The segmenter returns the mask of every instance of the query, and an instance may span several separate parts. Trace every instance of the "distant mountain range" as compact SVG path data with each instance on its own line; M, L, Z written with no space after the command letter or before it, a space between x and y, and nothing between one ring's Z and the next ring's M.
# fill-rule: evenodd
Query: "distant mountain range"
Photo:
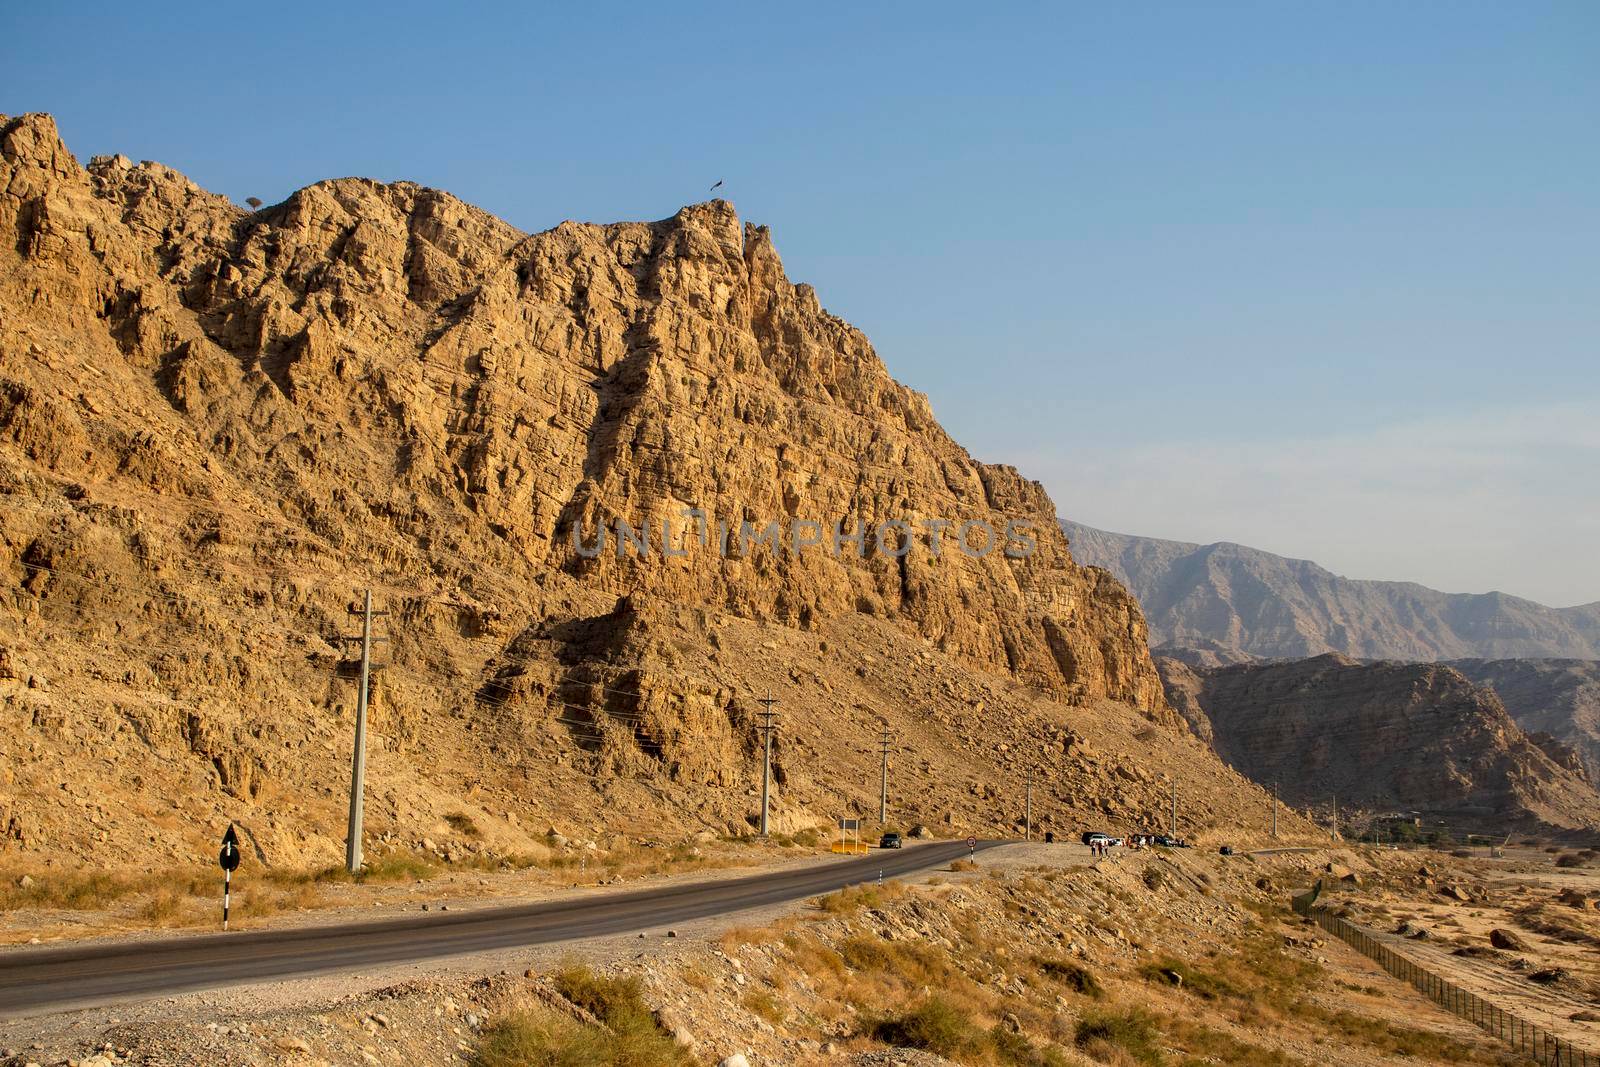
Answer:
M1600 659L1600 603L1558 609L1502 593L1448 594L1415 583L1345 579L1310 561L1298 560L1227 542L1203 545L1107 532L1063 520L1073 556L1078 562L1106 568L1136 594L1148 619L1151 645L1201 651L1202 662L1225 663L1252 658L1304 658L1332 652L1358 659L1392 659L1426 662L1472 658L1494 660L1532 658Z

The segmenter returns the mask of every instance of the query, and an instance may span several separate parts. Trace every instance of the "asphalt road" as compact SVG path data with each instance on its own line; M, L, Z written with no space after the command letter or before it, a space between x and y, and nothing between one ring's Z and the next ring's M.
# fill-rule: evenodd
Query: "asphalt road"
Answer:
M344 970L645 930L805 898L851 885L923 870L965 856L969 847L963 842L941 842L845 860L821 860L816 865L717 881L687 882L620 894L585 895L535 904L416 915L384 921L57 948L32 948L0 953L0 1017L10 1018L237 984L295 978ZM978 842L979 851L1005 842Z

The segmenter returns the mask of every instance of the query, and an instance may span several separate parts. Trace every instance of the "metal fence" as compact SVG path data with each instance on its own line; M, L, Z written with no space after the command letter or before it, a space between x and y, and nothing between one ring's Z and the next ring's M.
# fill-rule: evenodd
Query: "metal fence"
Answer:
M1600 1067L1600 1053L1584 1050L1448 981L1398 952L1371 931L1315 905L1304 896L1293 900L1294 911L1311 918L1323 928L1374 960L1393 976L1407 982L1439 1004L1510 1045L1513 1050L1543 1064L1559 1067Z

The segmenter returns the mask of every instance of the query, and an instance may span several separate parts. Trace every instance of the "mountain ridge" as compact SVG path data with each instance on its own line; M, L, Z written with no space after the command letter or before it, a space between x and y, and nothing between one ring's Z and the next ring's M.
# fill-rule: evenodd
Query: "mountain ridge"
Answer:
M1412 810L1461 826L1500 831L1511 824L1543 832L1600 829L1600 799L1577 753L1547 733L1524 732L1492 689L1475 684L1450 665L1388 661L1364 664L1334 652L1300 660L1201 667L1165 657L1157 658L1171 701L1193 730L1231 764L1259 782L1277 782L1286 799L1313 809L1337 796L1343 806L1381 811Z
M527 856L559 837L749 832L760 791L762 700L776 699L782 726L773 740L773 827L791 831L877 810L875 743L886 726L899 739L892 818L955 833L1015 833L1029 768L1040 770L1033 806L1040 825L1150 822L1180 775L1194 791L1185 831L1198 836L1260 803L1260 790L1210 756L1167 709L1136 600L1105 571L1074 562L1043 487L1007 466L977 462L938 426L923 396L893 380L865 337L785 275L769 233L716 200L650 223L565 224L529 235L436 189L352 178L313 184L258 212L241 209L160 163L73 158L47 115L0 119L0 298L0 702L0 744L17 755L0 780L0 853L38 863L82 863L95 851L150 865L208 853L230 823L262 862L324 865L341 855L356 670L344 642L365 588L387 613L369 717L367 821L375 848ZM834 552L756 544L720 552L715 531L775 523L797 536L807 519L861 528L863 541ZM936 550L934 521L1033 524L1032 552ZM620 524L651 532L649 550L584 548Z
M1155 647L1229 650L1267 658L1303 658L1333 651L1361 659L1397 659L1425 662L1470 658L1600 658L1600 602L1557 609L1505 593L1451 594L1411 582L1343 578L1310 561L1285 557L1232 542L1201 544L1119 534L1063 520L1068 539L1079 560L1108 569L1141 600Z

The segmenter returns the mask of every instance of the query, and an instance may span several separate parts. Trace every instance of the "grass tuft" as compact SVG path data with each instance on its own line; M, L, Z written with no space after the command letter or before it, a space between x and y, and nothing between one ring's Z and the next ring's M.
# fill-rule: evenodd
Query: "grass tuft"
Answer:
M1073 1036L1074 1044L1092 1057L1103 1062L1114 1062L1118 1054L1128 1057L1138 1064L1160 1065L1166 1060L1156 1044L1158 1032L1153 1018L1141 1008L1131 1008L1126 1010L1089 1013L1080 1018L1076 1025Z
M1095 999L1103 999L1105 995L1104 989L1094 974L1075 962L1066 959L1041 957L1035 959L1035 964L1046 978L1059 983L1076 993Z
M475 1056L476 1067L604 1067L611 1064L626 1067L690 1067L694 1061L657 1023L643 997L640 981L635 977L604 977L579 964L568 963L553 978L558 993L601 1020L601 1026L585 1025L544 1009L525 1009L508 1013L486 1028Z
M870 1026L871 1036L889 1045L922 1050L948 1057L961 1056L979 1048L985 1036L964 1012L942 997L933 994L901 1014L877 1019Z

